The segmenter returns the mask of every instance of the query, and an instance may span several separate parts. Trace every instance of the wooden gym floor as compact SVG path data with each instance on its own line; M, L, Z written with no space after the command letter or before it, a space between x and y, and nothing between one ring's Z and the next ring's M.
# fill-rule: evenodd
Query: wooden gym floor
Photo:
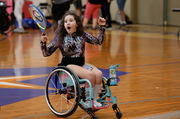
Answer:
M128 25L120 30L115 24L112 31L106 31L105 40L102 46L94 46L87 44L86 47L86 62L93 64L99 68L108 70L111 64L120 64L119 70L121 75L119 75L120 81L116 87L111 87L113 95L117 96L117 104L123 114L122 119L180 119L180 48L177 41L177 35L178 27L168 27L144 25ZM59 119L58 117L51 113L45 100L44 92L44 88L46 77L53 68L56 67L60 59L59 51L55 52L52 56L46 58L42 56L39 43L41 32L39 29L28 29L28 33L26 34L9 33L6 39L4 35L0 35L1 39L0 42L0 119L12 119L10 118L19 119ZM95 113L99 119L117 119L111 107L108 108L100 110ZM79 108L78 108L74 114L66 119L89 119L88 114ZM52 29L47 29L46 32L51 40L53 37ZM87 29L88 32L97 36L98 31L92 31L91 29Z

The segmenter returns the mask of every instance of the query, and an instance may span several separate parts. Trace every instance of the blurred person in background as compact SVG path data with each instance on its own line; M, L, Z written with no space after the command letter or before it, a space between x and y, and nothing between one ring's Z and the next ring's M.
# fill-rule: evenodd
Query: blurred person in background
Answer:
M71 2L71 0L51 0L52 4L52 22L53 30L55 31L56 30L58 26L58 22L66 12L67 11L69 10Z
M127 24L126 21L124 9L125 4L126 0L117 0L118 10L119 8L120 13L120 17L121 21L120 19L120 24L121 26L125 26Z
M80 0L74 0L74 5L76 9L76 14L81 18L82 13L81 15L82 4L82 1Z
M106 30L112 30L111 16L110 9L111 0L103 0L101 8L102 17L106 19L107 19L107 23L108 27L107 25Z
M24 0L14 0L15 3L14 14L18 24L18 27L16 29L12 30L17 33L27 33L27 31L25 31L22 23L22 18L23 20L22 15L22 9L24 4Z
M85 11L84 15L83 26L86 27L92 15L92 29L95 30L96 28L99 15L99 12L102 4L102 0L87 0Z

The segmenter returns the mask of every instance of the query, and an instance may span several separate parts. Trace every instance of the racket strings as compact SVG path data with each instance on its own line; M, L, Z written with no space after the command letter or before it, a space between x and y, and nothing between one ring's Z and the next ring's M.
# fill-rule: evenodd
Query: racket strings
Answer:
M41 14L35 10L33 10L34 17L37 21L42 22L43 22L43 18Z
M44 17L35 7L31 6L30 10L32 15L34 19L37 23L37 25L43 29L47 28L46 27L46 21Z

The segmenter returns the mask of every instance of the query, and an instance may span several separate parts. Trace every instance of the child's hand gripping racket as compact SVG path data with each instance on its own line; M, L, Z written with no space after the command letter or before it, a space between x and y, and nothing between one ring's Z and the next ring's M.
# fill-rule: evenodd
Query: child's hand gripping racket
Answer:
M47 22L43 14L38 7L32 4L30 4L29 7L29 11L31 16L41 30L44 36L45 34L46 36L45 30L47 23Z

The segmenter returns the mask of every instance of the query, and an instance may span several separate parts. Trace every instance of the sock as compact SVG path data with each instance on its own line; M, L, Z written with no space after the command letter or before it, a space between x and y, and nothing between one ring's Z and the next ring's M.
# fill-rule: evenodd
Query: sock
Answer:
M94 103L95 107L101 107L102 105L102 104L97 102L96 99L97 101L97 96L99 92L99 91L101 88L101 84L97 85L96 83L94 86L94 90L93 94L95 95L93 95L94 99Z

